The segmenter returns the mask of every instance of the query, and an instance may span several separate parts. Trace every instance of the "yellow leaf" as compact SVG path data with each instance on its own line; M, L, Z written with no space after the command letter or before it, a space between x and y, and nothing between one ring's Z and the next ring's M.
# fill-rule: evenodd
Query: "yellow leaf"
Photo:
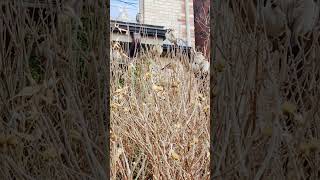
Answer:
M180 156L173 150L171 150L170 155L172 159L176 160L180 160Z
M130 110L129 109L125 107L123 110L125 112L130 112Z
M201 94L198 95L198 100L201 102L205 101L207 99Z
M160 90L157 94L157 97L158 95L159 99L164 100L166 100L166 95L163 91L163 94Z
M272 127L264 127L261 131L264 136L268 136L268 137L272 136L273 132L273 131Z
M189 143L190 146L195 145L199 142L199 139L197 137L193 137L193 138L190 144Z
M204 107L204 112L207 113L209 112L210 108L210 106L208 105Z
M313 152L319 149L320 145L319 140L314 139L308 142L304 142L300 143L299 148L301 152L306 154L307 155L311 152Z
M72 138L76 140L81 140L81 138L82 138L80 133L77 131L73 129L71 129L70 132L71 139Z
M127 85L126 87L120 88L115 91L115 93L120 94L126 93L126 92L128 88Z
M161 86L153 85L152 88L154 91L163 91L164 90L163 86Z
M110 135L110 140L114 142L115 140L116 142L117 136L115 134L111 132Z
M119 107L121 107L121 104L116 103L112 103L111 106L111 108L116 109Z
M153 75L149 72L148 71L145 75L145 79L150 79L152 76Z
M7 144L10 145L17 145L18 144L18 140L16 136L11 135L7 137Z
M175 128L178 129L180 129L182 127L181 123L177 123L176 125L175 123Z
M284 102L282 105L282 110L284 114L293 114L296 110L296 106L293 104L289 102Z
M120 93L124 90L122 89L118 89L114 92L116 93Z
M178 80L176 80L172 82L171 87L174 88L178 88L180 84L180 81Z

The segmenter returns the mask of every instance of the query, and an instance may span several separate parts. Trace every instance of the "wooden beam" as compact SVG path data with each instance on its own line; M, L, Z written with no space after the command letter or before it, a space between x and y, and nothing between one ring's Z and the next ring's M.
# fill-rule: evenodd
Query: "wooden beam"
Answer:
M115 41L126 42L130 43L133 42L132 38L131 36L127 34L112 33L110 34L111 36L111 41ZM163 38L159 38L149 37L142 36L141 39L141 43L144 44L158 44L162 45L164 40Z

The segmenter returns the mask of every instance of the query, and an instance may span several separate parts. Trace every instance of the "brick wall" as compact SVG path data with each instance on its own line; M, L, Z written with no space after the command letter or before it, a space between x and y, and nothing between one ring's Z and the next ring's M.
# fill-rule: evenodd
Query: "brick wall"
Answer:
M148 24L165 26L167 28L171 28L175 29L176 33L176 37L187 41L186 21L185 6L185 0L143 0L139 2L144 4L140 6L144 10L142 11L143 15L143 23ZM189 12L190 10L189 16L190 32L191 46L195 47L194 46L195 41L194 38L194 25L193 4L193 0L189 0Z

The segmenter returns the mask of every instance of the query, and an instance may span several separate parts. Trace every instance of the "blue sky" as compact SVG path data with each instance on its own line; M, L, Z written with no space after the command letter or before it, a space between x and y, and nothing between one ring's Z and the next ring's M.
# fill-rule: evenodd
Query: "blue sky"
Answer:
M119 15L121 7L126 7L128 13L129 19L129 21L131 21L135 22L136 16L139 10L139 0L110 0L110 13L111 19L116 19ZM135 5L132 5L133 4Z

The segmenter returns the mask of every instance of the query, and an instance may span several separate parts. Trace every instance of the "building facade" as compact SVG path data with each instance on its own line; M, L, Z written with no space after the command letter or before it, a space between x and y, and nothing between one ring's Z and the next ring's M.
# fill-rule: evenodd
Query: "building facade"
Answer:
M190 47L195 47L195 36L194 19L194 15L193 0L139 0L139 12L141 15L141 23L146 24L156 25L163 26L166 28L170 28L175 30L174 34L177 38L182 40Z

